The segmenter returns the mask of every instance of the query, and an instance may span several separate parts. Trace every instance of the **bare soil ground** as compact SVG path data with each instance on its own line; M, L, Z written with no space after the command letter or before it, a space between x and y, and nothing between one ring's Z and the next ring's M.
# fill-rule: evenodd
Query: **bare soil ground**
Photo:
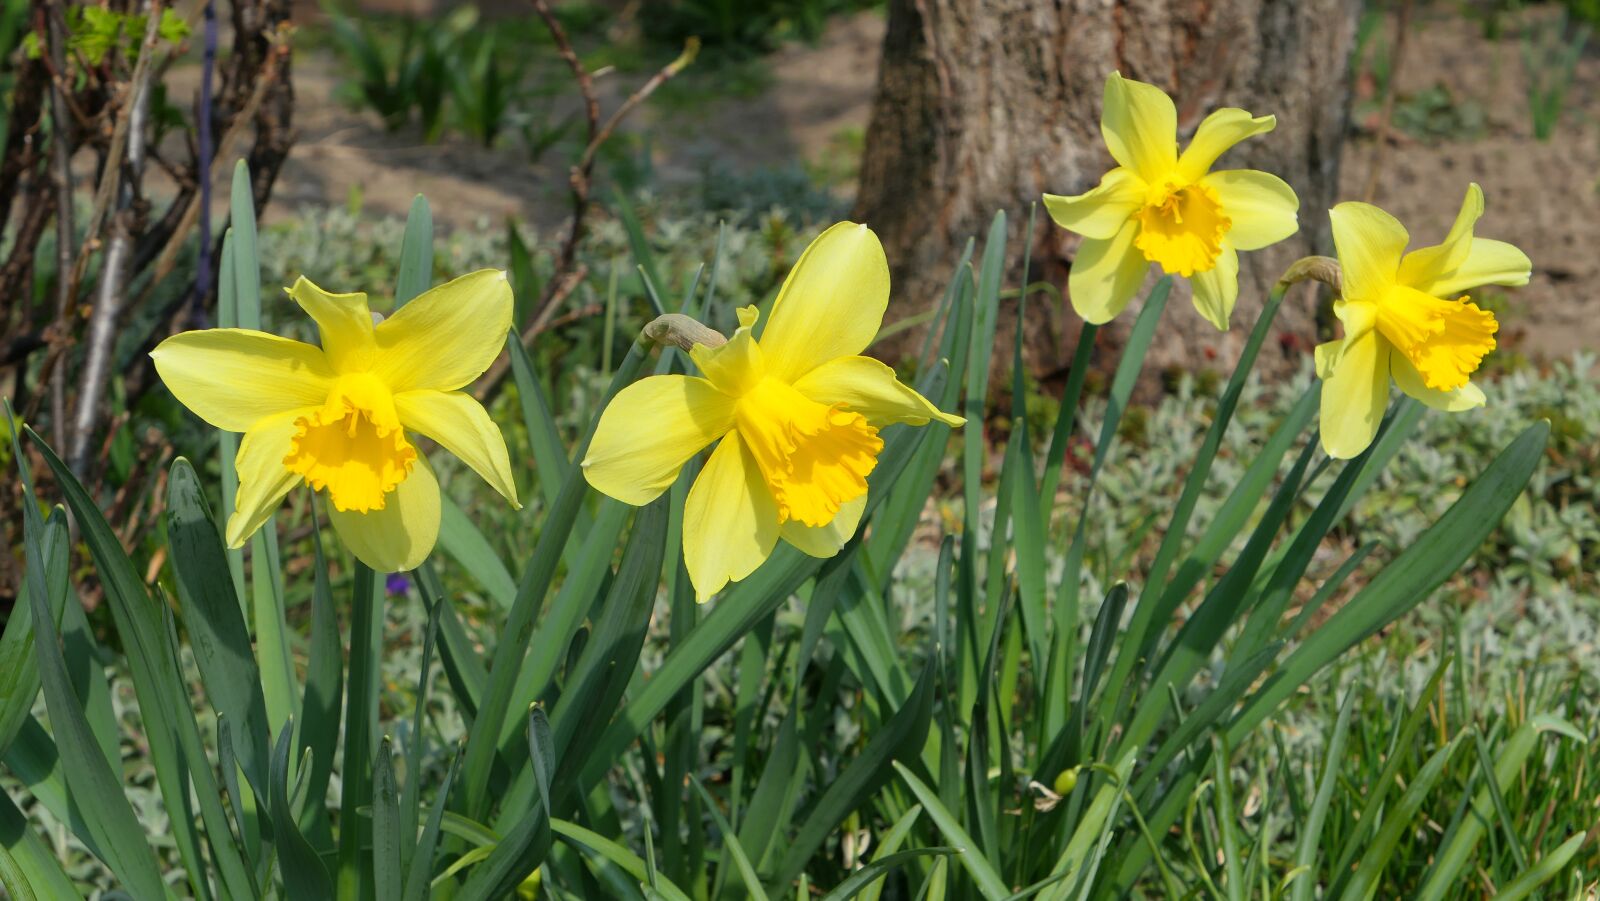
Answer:
M1439 87L1468 114L1472 127L1423 139L1395 128L1380 142L1371 103L1364 103L1344 146L1341 184L1345 198L1366 199L1373 169L1378 168L1372 199L1412 225L1415 241L1432 243L1446 231L1469 181L1481 183L1489 200L1479 233L1512 241L1529 252L1536 270L1531 285L1510 293L1505 313L1505 344L1536 358L1565 356L1579 349L1600 349L1600 311L1591 297L1600 281L1600 56L1591 50L1580 62L1563 117L1549 142L1533 138L1522 39L1514 21L1500 40L1488 40L1479 26L1444 6L1424 9L1414 19L1397 79L1399 103ZM566 177L552 154L535 166L517 149L486 149L457 137L426 145L414 131L386 132L375 115L351 108L334 97L343 74L339 57L321 50L300 55L296 62L298 144L286 166L273 203L279 214L299 204L341 204L356 190L369 212L403 214L416 192L435 198L435 216L444 226L494 222L511 215L543 226L559 222L566 213ZM842 136L860 135L869 117L884 23L880 13L837 18L816 45L792 44L766 58L765 87L719 97L713 87L694 103L648 103L627 126L652 135L653 168L660 183L683 183L715 173L816 162L838 155ZM598 79L607 111L644 76L609 73ZM1361 78L1357 90L1371 95L1371 78Z

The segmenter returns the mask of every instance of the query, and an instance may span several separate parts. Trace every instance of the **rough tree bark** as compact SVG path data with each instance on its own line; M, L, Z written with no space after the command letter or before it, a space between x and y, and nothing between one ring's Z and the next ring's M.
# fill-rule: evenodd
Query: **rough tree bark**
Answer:
M1301 197L1300 234L1265 251L1242 254L1240 297L1230 332L1221 335L1194 313L1182 284L1175 291L1146 369L1176 366L1231 368L1271 284L1293 258L1331 247L1325 213L1335 199L1340 142L1347 121L1348 65L1359 5L1355 0L890 0L878 92L868 133L855 216L879 232L893 268L896 301L906 313L925 308L948 280L959 247L970 236L981 236L997 208L1011 214L1014 257L1019 261L1028 205L1043 193L1076 194L1089 189L1112 164L1099 133L1103 80L1110 70L1158 85L1174 97L1184 142L1208 111L1226 105L1277 116L1277 131L1245 142L1219 160L1218 168L1256 167L1283 176ZM1029 341L1030 364L1038 375L1057 373L1066 365L1081 322L1069 315L1042 318ZM1052 224L1041 207L1030 280L1045 279L1066 291L1066 272L1079 239ZM1290 366L1311 347L1316 320L1310 299L1299 295L1286 304L1277 321L1283 354L1263 353L1267 365ZM1134 317L1128 312L1101 330L1100 347L1119 346Z

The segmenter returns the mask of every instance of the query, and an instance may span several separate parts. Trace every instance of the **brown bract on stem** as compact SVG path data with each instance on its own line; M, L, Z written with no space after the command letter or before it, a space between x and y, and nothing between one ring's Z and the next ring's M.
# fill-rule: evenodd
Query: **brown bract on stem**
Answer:
M1330 257L1313 255L1301 258L1290 265L1279 279L1277 287L1282 290L1302 281L1310 280L1319 282L1328 286L1337 294L1342 294L1342 273L1338 261Z
M660 345L677 347L687 353L696 345L716 347L726 344L727 340L723 335L687 315L672 313L659 316L644 327L643 335Z

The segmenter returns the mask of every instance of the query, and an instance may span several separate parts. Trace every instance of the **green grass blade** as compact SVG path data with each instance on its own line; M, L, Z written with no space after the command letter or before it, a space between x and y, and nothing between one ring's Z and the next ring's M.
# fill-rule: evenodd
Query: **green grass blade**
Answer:
M1297 841L1295 860L1296 865L1307 870L1293 882L1292 901L1312 901L1315 893L1317 860L1322 846L1322 830L1333 795L1339 783L1339 775L1355 702L1355 691L1348 692L1339 709L1334 726L1325 751L1322 769L1312 806Z
M265 702L249 633L232 588L225 548L193 467L180 456L169 469L166 521L169 554L191 646L207 695L220 716L225 716L233 726L234 754L258 796L266 797L270 748Z
M231 249L236 325L241 328L261 330L260 269L258 251L256 217L249 170L245 161L241 159L236 162L232 178L230 196L230 230L232 234Z
M652 877L644 860L623 846L577 824L558 819L551 823L552 831L570 845L581 850L589 851L619 868L642 884L652 880L652 888L668 901L690 901L688 894L658 872Z
M289 796L288 771L293 727L281 729L271 760L271 806L276 830L275 845L279 860L279 868L288 897L300 899L330 899L334 897L333 885L321 858L301 833L294 817Z
M1387 758L1383 769L1368 790L1354 829L1344 838L1339 857L1329 872L1337 884L1345 879L1351 871L1362 844L1380 820L1380 813L1407 757L1400 753L1390 753ZM1426 720L1429 708L1447 671L1452 664L1452 658L1446 657L1437 666L1400 725L1393 748L1403 749L1412 747L1420 728Z
M922 857L952 854L954 849L946 847L934 846L910 850L877 857L869 863L854 871L851 875L823 897L822 901L845 901L863 894L868 884L879 879L889 872L902 865Z
M53 849L44 844L33 825L17 807L8 794L0 791L0 842L12 860L18 875L38 897L49 899L81 899L82 895L64 871ZM5 887L16 893L8 881Z
M558 762L558 775L576 771L587 758L592 743L607 723L597 712L615 710L638 659L653 608L657 582L663 559L669 502L665 496L639 510L605 604L592 633L550 717L552 749ZM565 780L559 775L551 782L560 784Z
M919 820L922 813L922 806L914 803L890 828L882 837L872 859L874 863L897 852ZM883 891L886 880L880 879L871 882L860 891L860 897L866 901L879 901Z
M698 778L691 777L692 783L705 804L723 838L724 846L734 861L744 886L750 897L756 901L768 901L768 897L750 859L741 845L737 835L730 825L713 798Z
M937 667L931 664L925 667L907 701L873 735L866 748L829 783L790 841L773 880L775 884L788 884L801 872L829 835L850 813L875 796L892 777L891 762L915 760L926 742L932 714Z
M383 584L375 572L357 561L353 583L348 677L346 687L346 721L342 758L347 762L342 772L338 845L338 893L341 898L365 896L371 886L362 858L365 849L371 846L371 820L360 812L372 803L373 788L371 767L363 762L372 759L374 738L378 733L379 664L382 654L382 622L381 611Z
M892 764L918 799L936 826L953 848L953 852L971 877L982 895L990 901L1003 901L1010 893L1005 884L988 860L977 849L976 844L957 819L944 805L936 793L925 784L907 767L896 761Z
M1535 891L1559 874L1571 861L1582 847L1589 835L1582 831L1569 838L1549 854L1542 858L1532 867L1522 872L1495 895L1494 901L1520 901L1533 895Z
M763 768L747 807L743 812L737 832L740 846L751 855L751 860L758 870L765 869L764 862L775 840L781 840L785 825L791 821L794 802L807 768L800 754L796 711L791 709L782 721L775 739L764 755Z
M1385 812L1383 825L1362 857L1354 875L1346 885L1341 897L1357 899L1370 898L1377 888L1380 875L1392 857L1406 830L1414 828L1414 820L1423 802L1444 772L1445 767L1460 745L1466 733L1461 733L1433 754L1411 781L1397 804Z
M403 890L402 832L403 826L400 807L400 794L394 770L392 741L389 736L384 736L380 743L373 765L372 836L372 882L376 898L398 898ZM420 774L408 772L408 780L416 780Z
M301 706L303 717L297 724L299 729L298 746L311 750L311 765L307 780L308 812L314 821L326 822L325 798L332 771L332 763L339 736L342 713L343 671L343 643L331 588L318 519L313 508L312 513L313 580L310 621L310 644Z
M1218 828L1219 853L1223 858L1225 888L1229 901L1244 901L1246 886L1240 861L1241 852L1230 768L1231 758L1228 747L1220 736L1214 736L1213 764L1214 796L1216 803L1215 815Z
M1451 892L1470 872L1468 867L1494 811L1490 784L1485 784L1472 799L1471 812L1448 837L1436 856L1417 894L1418 901L1432 901L1451 896ZM1540 732L1553 731L1570 736L1570 727L1553 718L1536 716L1524 722L1502 745L1493 768L1494 784L1507 784L1516 778L1529 756L1537 746Z
M434 801L406 874L405 882L402 892L402 901L424 901L429 884L433 857L436 851L451 788L459 771L462 758L459 745L450 767Z
M535 469L535 479L546 506L554 506L561 486L568 476L570 466L548 399L519 337L512 333L507 342L512 374L525 426L528 432L531 453Z
M465 512L446 494L442 494L439 544L460 566L460 570L471 575L485 591L489 598L503 608L509 608L515 598L516 582L490 543Z
M419 193L411 203L407 217L399 260L395 291L395 309L431 288L433 263L433 225L430 207L425 197Z

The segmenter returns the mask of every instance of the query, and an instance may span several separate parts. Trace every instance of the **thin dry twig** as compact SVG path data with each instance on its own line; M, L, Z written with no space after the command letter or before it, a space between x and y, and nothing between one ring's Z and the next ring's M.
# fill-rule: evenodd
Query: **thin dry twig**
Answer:
M56 0L40 10L47 41L47 58L51 69L50 78L51 109L53 132L51 140L53 155L52 166L56 192L57 254L56 319L63 324L71 313L73 288L67 276L73 265L73 223L70 127L67 114L67 88L64 82L64 49L66 42L64 15L60 0ZM60 379L54 379L50 382L52 439L58 447L64 445L66 412L65 383ZM41 379L49 379L50 370L61 354L58 345L46 360Z
M102 192L109 182L117 196L117 208L110 220L110 236L89 323L86 357L79 388L68 457L69 464L81 478L86 472L100 402L109 376L116 324L123 298L128 260L139 215L138 189L145 159L145 140L151 77L160 17L160 2L151 2L147 10L147 27L129 87L128 101L122 106L112 143L112 156L105 161ZM125 162L119 158L125 154L128 178L118 186L118 176ZM80 257L79 264L87 266L87 252Z
M535 315L520 337L524 344L550 327L556 312L587 275L587 267L576 260L577 247L583 237L586 218L590 205L594 166L601 148L627 116L662 85L692 63L700 47L698 38L689 38L681 54L628 96L602 124L592 76L584 67L567 34L546 0L529 0L552 36L558 53L571 69L584 105L588 142L569 175L573 207L569 228L556 258L553 272L537 305ZM487 402L497 394L509 369L509 361L502 356L488 371L480 382L477 394L480 401Z
M1379 178L1388 144L1391 139L1393 110L1397 92L1397 84L1405 52L1413 3L1409 0L1402 0L1397 16L1397 34L1387 83L1380 115L1376 130L1377 141L1363 197L1366 202L1371 203L1376 199Z

